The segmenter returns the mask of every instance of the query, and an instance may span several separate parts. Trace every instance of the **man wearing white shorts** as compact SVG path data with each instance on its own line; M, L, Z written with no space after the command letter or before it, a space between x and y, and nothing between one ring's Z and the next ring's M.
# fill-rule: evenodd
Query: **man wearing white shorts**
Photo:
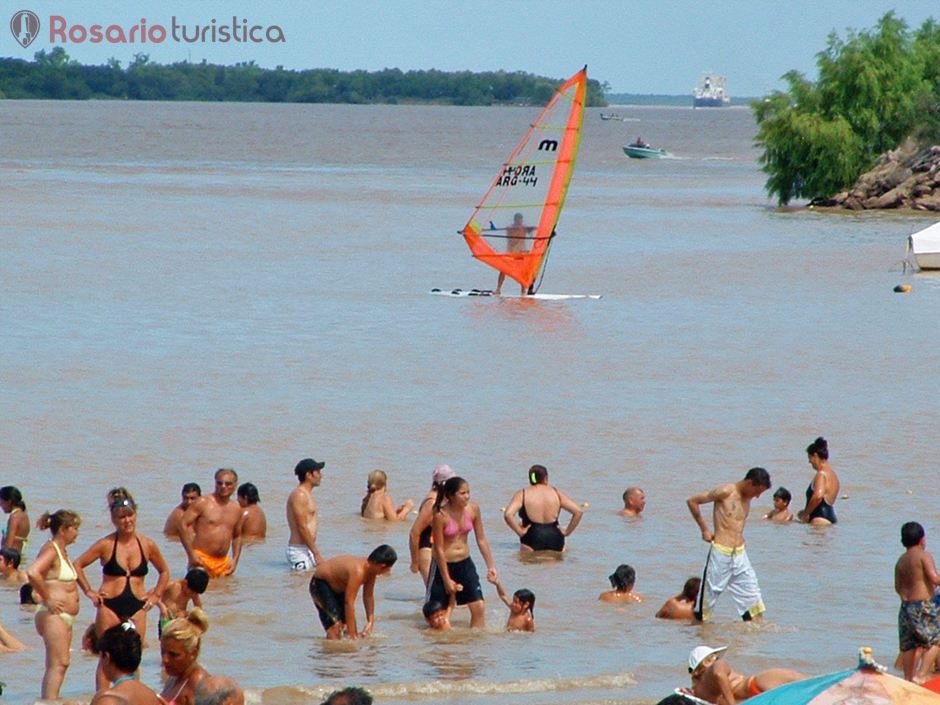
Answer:
M771 486L769 473L763 468L756 467L748 471L743 480L721 486L713 490L695 495L686 501L691 513L701 530L702 537L710 546L701 586L694 610L695 620L702 621L709 619L719 596L726 590L730 592L743 621L761 621L765 608L756 574L747 556L743 534L744 526L749 513L751 500L758 497ZM713 516L714 532L709 528L701 514L700 505L714 502Z
M323 560L316 545L318 511L317 504L312 495L312 490L320 484L322 479L322 470L326 463L307 458L300 461L294 470L300 484L290 494L287 503L287 519L290 532L289 542L286 551L287 561L293 571L311 571Z

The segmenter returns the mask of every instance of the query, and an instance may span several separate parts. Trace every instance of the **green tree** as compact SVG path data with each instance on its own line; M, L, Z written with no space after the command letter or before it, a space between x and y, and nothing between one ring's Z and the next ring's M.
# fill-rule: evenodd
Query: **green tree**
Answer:
M927 64L937 59L939 31L930 19L915 36L891 11L880 19L874 31L850 32L845 42L832 32L826 49L817 55L818 79L814 84L795 71L782 77L789 85L788 93L777 92L751 105L759 129L755 143L764 150L759 160L769 177L764 188L783 205L795 198L830 197L851 185L864 170L869 168L878 154L895 147L923 123L925 106L937 106L937 89L927 74ZM934 63L928 70L940 71Z

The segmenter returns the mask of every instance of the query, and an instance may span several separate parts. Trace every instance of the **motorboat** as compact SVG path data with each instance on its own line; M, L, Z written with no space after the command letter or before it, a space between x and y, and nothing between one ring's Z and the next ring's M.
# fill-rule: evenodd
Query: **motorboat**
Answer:
M908 252L912 254L918 267L923 270L935 270L940 269L940 221L909 236L908 241Z
M659 158L667 155L667 151L654 148L638 137L636 141L623 147L624 153L631 158L638 159Z

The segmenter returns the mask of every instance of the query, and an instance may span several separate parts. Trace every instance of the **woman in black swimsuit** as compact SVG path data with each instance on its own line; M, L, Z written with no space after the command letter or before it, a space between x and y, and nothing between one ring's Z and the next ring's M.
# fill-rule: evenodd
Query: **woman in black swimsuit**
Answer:
M574 531L581 519L583 513L580 506L563 493L548 484L548 471L543 465L533 465L529 471L530 487L517 491L504 511L505 522L519 536L522 549L536 551L547 550L560 552L564 550L566 537ZM561 510L569 512L572 516L567 527L563 530L559 527L558 520ZM519 516L519 524L515 518L517 512Z
M826 525L838 523L834 509L834 504L839 494L840 484L837 476L828 463L829 454L827 441L823 437L819 437L807 447L808 461L816 473L813 481L806 490L806 507L799 512L798 516L801 521L815 525Z
M108 497L111 520L117 530L96 542L74 562L80 587L97 607L96 632L99 636L112 626L131 620L139 634L146 634L146 611L158 602L169 579L169 569L159 549L154 541L136 532L137 506L130 494L124 487L109 491ZM83 569L96 560L101 560L103 578L101 586L97 591L92 589ZM149 571L149 563L160 573L156 584L150 592L145 590L144 579ZM97 674L99 688L107 684L99 666Z

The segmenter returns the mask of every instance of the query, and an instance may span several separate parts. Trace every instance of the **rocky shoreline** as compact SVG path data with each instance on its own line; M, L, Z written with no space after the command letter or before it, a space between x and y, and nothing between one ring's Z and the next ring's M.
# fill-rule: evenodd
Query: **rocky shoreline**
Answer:
M909 139L896 149L882 154L878 159L873 169L861 175L851 190L843 192L831 199L813 199L811 206L836 207L853 210L898 209L940 212L940 146L932 146L925 149L916 147Z

